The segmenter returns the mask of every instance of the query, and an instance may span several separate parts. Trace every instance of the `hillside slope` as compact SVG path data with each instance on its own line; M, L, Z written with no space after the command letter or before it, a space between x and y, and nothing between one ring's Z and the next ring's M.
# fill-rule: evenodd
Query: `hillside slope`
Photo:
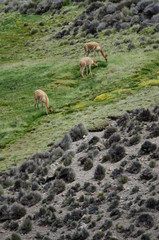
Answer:
M17 239L68 240L88 239L92 240L103 239L107 240L140 239L154 240L159 239L158 228L159 222L159 184L158 180L159 168L158 164L159 156L159 121L159 106L149 109L140 108L130 111L119 117L112 116L108 126L106 130L97 132L88 132L86 128L81 124L73 128L59 141L52 146L49 151L39 152L28 158L20 167L11 169L0 177L0 231L2 240Z

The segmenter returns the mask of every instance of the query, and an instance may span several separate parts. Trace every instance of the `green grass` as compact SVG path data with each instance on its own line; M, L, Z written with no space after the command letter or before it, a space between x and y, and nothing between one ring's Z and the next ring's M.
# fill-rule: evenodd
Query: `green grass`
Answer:
M117 49L115 45L116 39L120 39L121 45L127 36L122 33L110 34L105 41L105 36L101 34L99 41L108 55L108 64L101 58L101 62L98 61L98 67L92 67L92 74L87 77L81 78L79 70L79 60L83 55L83 44L87 41L94 40L92 36L88 36L88 39L80 37L80 33L75 37L68 37L57 41L54 39L48 41L52 32L56 33L59 29L59 22L62 24L68 19L72 20L77 12L77 8L71 5L72 11L65 15L61 15L51 16L47 15L39 16L26 16L15 14L1 14L1 20L0 31L2 31L2 36L0 44L1 63L0 76L0 147L1 151L0 158L0 167L1 171L5 170L11 166L20 163L29 155L33 154L37 151L42 151L48 149L47 144L61 138L71 127L82 122L91 130L97 130L106 127L107 123L107 117L110 115L119 115L128 110L141 106L150 106L156 103L158 98L159 66L159 59L158 50L153 50L151 54L140 47L139 40L141 36L130 32L128 37L133 39L136 45L136 49L132 51L128 51L125 43L121 49ZM50 105L53 107L54 113L47 116L41 110L34 112L34 98L33 94L36 89L42 89L47 93L50 100ZM31 28L37 28L38 32L32 36L30 33ZM38 25L41 20L45 22L44 26ZM74 45L69 45L70 41L74 41ZM28 41L29 45L25 46Z

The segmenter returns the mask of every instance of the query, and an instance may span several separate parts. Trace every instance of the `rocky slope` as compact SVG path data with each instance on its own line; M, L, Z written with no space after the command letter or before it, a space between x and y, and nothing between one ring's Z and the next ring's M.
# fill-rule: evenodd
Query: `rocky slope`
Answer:
M141 31L143 28L151 26L154 27L154 32L159 31L159 2L154 0L149 1L139 0L116 0L94 1L90 0L86 1L53 0L49 0L37 1L38 0L22 1L15 0L13 1L8 0L0 2L5 5L1 11L6 12L11 12L16 11L22 14L42 14L48 12L52 14L67 14L68 11L71 11L71 4L78 5L78 9L82 8L86 9L79 15L75 16L74 22L69 22L65 24L67 26L63 26L61 30L55 37L57 38L61 38L68 35L73 34L73 36L77 35L79 32L83 32L83 34L92 34L96 37L101 31L106 30L111 30L112 28L118 31L122 29L127 29L134 26L137 32ZM63 9L64 6L68 6L68 8ZM109 35L109 31L105 32Z
M0 228L1 240L7 239L18 240L40 239L45 240L53 239L60 240L82 240L86 239L97 240L101 239L106 240L118 240L129 239L154 240L159 239L159 185L158 178L159 168L158 164L159 156L159 105L149 109L137 109L126 113L120 117L111 116L109 124L103 131L97 132L88 132L86 128L81 124L73 128L58 142L50 144L50 151L46 152L39 152L34 155L27 158L25 163L20 166L11 169L0 177Z

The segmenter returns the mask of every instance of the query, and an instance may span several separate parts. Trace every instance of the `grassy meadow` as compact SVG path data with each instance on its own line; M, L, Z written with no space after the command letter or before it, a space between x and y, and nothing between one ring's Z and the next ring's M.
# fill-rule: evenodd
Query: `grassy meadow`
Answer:
M78 9L72 5L72 10L64 15L48 15L37 16L33 15L25 16L13 13L8 14L0 13L0 32L2 33L0 39L0 150L0 171L3 171L14 165L21 163L28 156L38 151L43 151L49 149L49 145L62 137L71 127L82 122L86 125L88 129L93 131L102 129L107 126L108 116L113 115L119 115L128 110L139 107L147 107L152 106L158 103L159 95L159 57L158 50L154 47L159 35L158 33L153 35L153 42L151 38L152 29L144 30L139 34L135 33L133 28L118 33L112 32L108 34L107 31L100 33L98 39L94 39L93 35L84 36L83 32L75 36L69 36L56 40L53 36L60 30L62 25L65 25L67 20L72 21L75 15L79 14L83 9ZM83 55L83 44L89 41L95 41L100 42L104 50L108 55L108 62L107 64L101 56L101 62L97 57L98 67L92 67L92 74L81 79L79 68L79 60ZM40 110L34 111L34 90L41 89L46 92L50 100L50 104L53 109L53 114L47 115ZM131 41L136 45L134 49L128 51L128 45ZM145 38L144 42L140 41Z

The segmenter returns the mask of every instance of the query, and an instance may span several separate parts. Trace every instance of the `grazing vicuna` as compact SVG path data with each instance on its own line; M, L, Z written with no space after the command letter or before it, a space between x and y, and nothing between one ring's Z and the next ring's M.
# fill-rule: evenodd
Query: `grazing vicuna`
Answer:
M51 111L52 113L52 109L53 108L49 107L49 99L47 95L44 91L40 90L36 90L34 93L34 101L35 99L34 103L35 111L37 106L38 110L39 108L39 102L41 102L42 110L43 112L43 103L45 104L46 112L47 115L48 113L48 109L50 113Z
M89 66L89 71L91 74L91 67L92 65L97 66L99 65L95 62L89 57L83 57L82 59L81 57L80 64L80 68L81 76L84 77L83 73L86 67L86 73L88 76L88 68Z
M105 55L102 48L99 43L95 42L90 42L88 43L87 43L84 45L85 55L87 54L88 57L89 53L90 52L94 52L94 57L96 57L96 51L98 55L99 57L99 53L100 51L102 55L106 61L107 63L108 59L106 53Z

